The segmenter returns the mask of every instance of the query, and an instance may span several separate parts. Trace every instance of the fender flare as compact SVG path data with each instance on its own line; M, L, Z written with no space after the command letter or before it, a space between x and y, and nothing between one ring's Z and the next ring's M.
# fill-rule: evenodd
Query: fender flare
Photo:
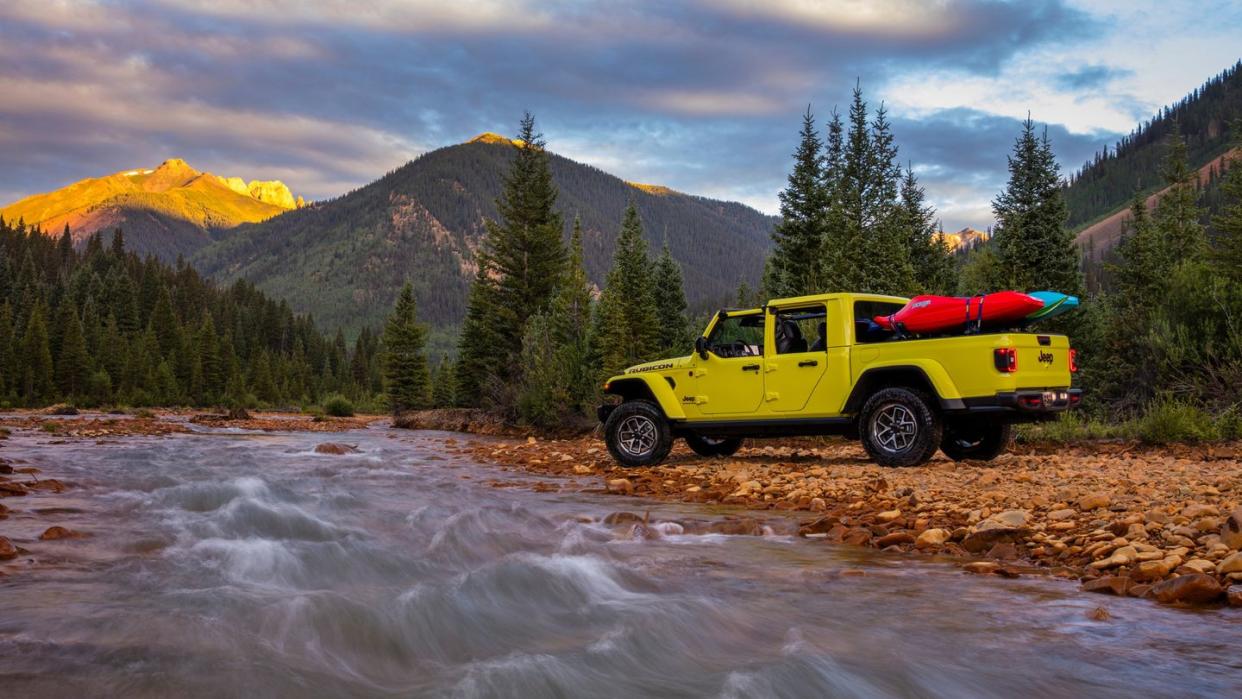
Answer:
M939 363L925 360L919 361L905 361L870 366L860 375L844 405L842 412L847 414L856 413L860 410L868 397L878 388L893 385L908 385L926 391L939 402L941 408L945 410L959 410L965 407L955 385L945 369Z
M657 404L669 420L685 420L685 413L671 385L664 376L647 374L649 375L623 375L609 380L604 393L621 396L624 400L641 399L650 400Z

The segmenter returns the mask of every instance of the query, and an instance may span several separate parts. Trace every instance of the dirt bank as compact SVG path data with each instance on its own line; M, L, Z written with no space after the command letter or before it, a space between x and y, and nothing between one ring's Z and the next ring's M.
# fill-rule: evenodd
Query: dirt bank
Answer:
M969 572L1010 576L1037 573L1080 579L1085 590L1149 598L1172 604L1242 604L1242 444L1154 449L1120 442L1053 448L1023 448L989 463L953 462L941 457L920 468L886 469L867 462L859 446L842 442L750 447L727 459L704 459L679 444L665 465L629 470L617 467L600 440L593 438L546 441L530 439L451 446L485 460L528 471L594 480L606 492L699 503L736 505L757 510L804 511L803 537L915 554L959 557Z

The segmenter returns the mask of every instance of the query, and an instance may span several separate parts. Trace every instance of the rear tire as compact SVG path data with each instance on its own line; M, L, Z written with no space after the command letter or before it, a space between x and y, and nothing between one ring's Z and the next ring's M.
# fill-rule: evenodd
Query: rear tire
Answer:
M716 438L690 434L685 437L686 444L697 454L704 457L728 457L736 453L742 445L743 439L736 437L728 437Z
M953 420L945 423L941 445L941 451L949 458L955 461L970 460L990 461L1005 451L1009 444L1012 426L1008 423L975 419L973 420Z
M660 408L652 402L645 400L633 400L622 403L611 412L604 426L605 442L610 453L617 462L626 467L650 466L662 462L671 451L673 439L671 429Z
M930 399L924 394L914 389L902 387L880 389L866 401L860 414L859 428L862 444L871 458L882 466L903 467L920 465L930 459L940 445L943 427L938 413L932 408Z

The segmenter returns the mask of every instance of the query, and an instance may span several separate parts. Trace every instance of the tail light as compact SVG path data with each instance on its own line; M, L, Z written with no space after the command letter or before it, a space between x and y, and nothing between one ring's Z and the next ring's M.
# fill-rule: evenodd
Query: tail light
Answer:
M1069 370L1073 373L1077 373L1079 369L1077 355L1077 350L1071 348L1069 351Z
M1008 347L998 348L994 350L994 362L997 370L1006 373L1013 373L1017 371L1017 357L1016 348Z

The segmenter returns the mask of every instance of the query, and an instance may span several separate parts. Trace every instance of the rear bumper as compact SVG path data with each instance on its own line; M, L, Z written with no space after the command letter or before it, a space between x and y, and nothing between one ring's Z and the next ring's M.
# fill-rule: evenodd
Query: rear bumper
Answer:
M1037 419L1081 406L1082 390L1074 388L1049 388L1047 389L1026 389L1010 392L1001 392L991 396L967 398L961 399L962 406L958 412L975 413L1000 413L1019 418L1025 417Z

